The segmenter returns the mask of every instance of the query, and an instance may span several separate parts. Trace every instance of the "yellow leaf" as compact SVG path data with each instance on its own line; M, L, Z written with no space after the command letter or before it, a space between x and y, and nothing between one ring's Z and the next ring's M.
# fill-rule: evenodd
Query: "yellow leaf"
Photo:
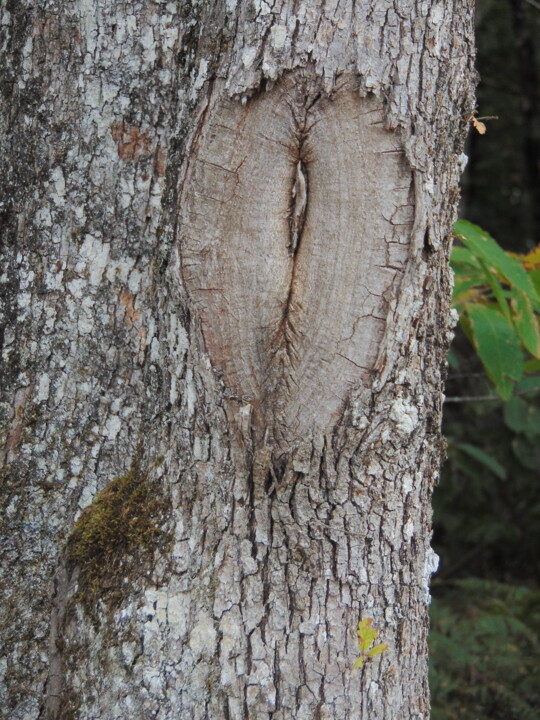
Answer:
M356 669L362 667L364 663L364 659L363 657L359 657L353 666L353 669Z
M373 622L373 618L367 618L363 620L361 620L358 624L358 635L360 636L363 632L365 630L371 626Z
M369 647L378 636L378 632L371 628L367 628L362 635L359 635L359 645L361 650L364 651L368 649Z
M540 268L540 243L528 253L522 257L523 265L526 269L530 270Z
M474 127L478 132L478 133L482 135L485 134L487 129L485 124L482 122L473 117L472 116L471 120Z
M368 656L373 657L382 653L388 648L388 644L386 643L381 643L377 645L375 645L370 651L369 649Z

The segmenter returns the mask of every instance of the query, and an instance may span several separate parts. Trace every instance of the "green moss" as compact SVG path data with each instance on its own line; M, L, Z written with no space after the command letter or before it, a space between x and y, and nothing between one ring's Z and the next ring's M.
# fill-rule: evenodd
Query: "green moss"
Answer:
M133 579L145 576L151 568L152 561L157 548L167 543L169 538L161 529L170 510L170 501L163 497L158 488L134 467L130 472L111 481L95 498L91 505L84 509L67 540L67 561L70 568L79 570L77 598L91 616L99 598L112 607L118 606L131 587Z

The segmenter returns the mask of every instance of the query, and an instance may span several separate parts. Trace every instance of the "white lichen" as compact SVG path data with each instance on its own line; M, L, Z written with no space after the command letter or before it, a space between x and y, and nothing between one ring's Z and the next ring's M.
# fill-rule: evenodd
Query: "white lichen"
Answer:
M424 566L422 586L425 604L429 604L431 600L430 590L429 586L431 575L435 573L438 570L440 558L430 546L426 553Z
M104 430L103 434L111 441L115 439L120 431L122 424L121 419L116 415L111 415L107 420Z
M408 402L402 398L395 399L395 401L390 411L389 417L395 424L397 431L409 436L419 425L418 411L415 405Z
M413 536L415 531L415 527L413 522L412 519L408 519L404 526L403 531L404 536L408 542L409 541L410 541Z
M459 157L457 162L460 173L463 173L468 163L469 158L468 157L465 153L461 153Z
M47 400L49 396L50 382L50 377L46 374L42 374L39 379L37 391L37 401L39 402Z
M283 48L285 44L288 35L288 31L286 27L279 25L274 25L270 31L271 43L275 50L279 50Z
M209 615L202 613L199 617L198 621L190 633L189 645L193 653L198 657L204 656L209 657L213 656L217 642L217 633L212 619Z
M454 308L452 308L449 313L450 319L449 323L452 328L456 327L459 322L459 312Z
M242 57L242 64L246 69L252 66L256 57L257 53L257 47L245 47Z

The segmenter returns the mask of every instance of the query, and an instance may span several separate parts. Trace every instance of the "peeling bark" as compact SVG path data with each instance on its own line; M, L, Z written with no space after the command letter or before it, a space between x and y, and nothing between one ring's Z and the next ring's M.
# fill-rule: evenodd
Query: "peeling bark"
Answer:
M0 0L1 95L2 377L3 648L1 716L13 720L92 720L104 718L323 720L427 718L426 643L429 576L435 566L430 540L430 497L440 458L441 374L450 333L449 233L458 195L458 162L472 97L471 4L300 1L133 2ZM168 512L146 553L125 539L125 575L85 606L83 568L68 560L81 512L93 513L135 466ZM358 653L355 626L369 616L390 648L360 670L351 670Z

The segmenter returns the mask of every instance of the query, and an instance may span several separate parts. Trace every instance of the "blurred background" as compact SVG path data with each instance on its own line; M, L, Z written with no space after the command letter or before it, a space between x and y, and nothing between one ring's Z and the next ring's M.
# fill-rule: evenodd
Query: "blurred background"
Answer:
M510 401L499 399L467 337L458 329L449 360L444 425L449 451L434 498L434 548L442 560L433 580L430 635L432 720L539 720L540 710L540 372L533 372L516 385ZM540 0L479 0L477 4L477 66L480 77L477 93L478 116L499 116L486 122L487 132L483 135L471 130L467 151L469 162L463 180L460 216L482 227L507 251L524 254L540 244Z

